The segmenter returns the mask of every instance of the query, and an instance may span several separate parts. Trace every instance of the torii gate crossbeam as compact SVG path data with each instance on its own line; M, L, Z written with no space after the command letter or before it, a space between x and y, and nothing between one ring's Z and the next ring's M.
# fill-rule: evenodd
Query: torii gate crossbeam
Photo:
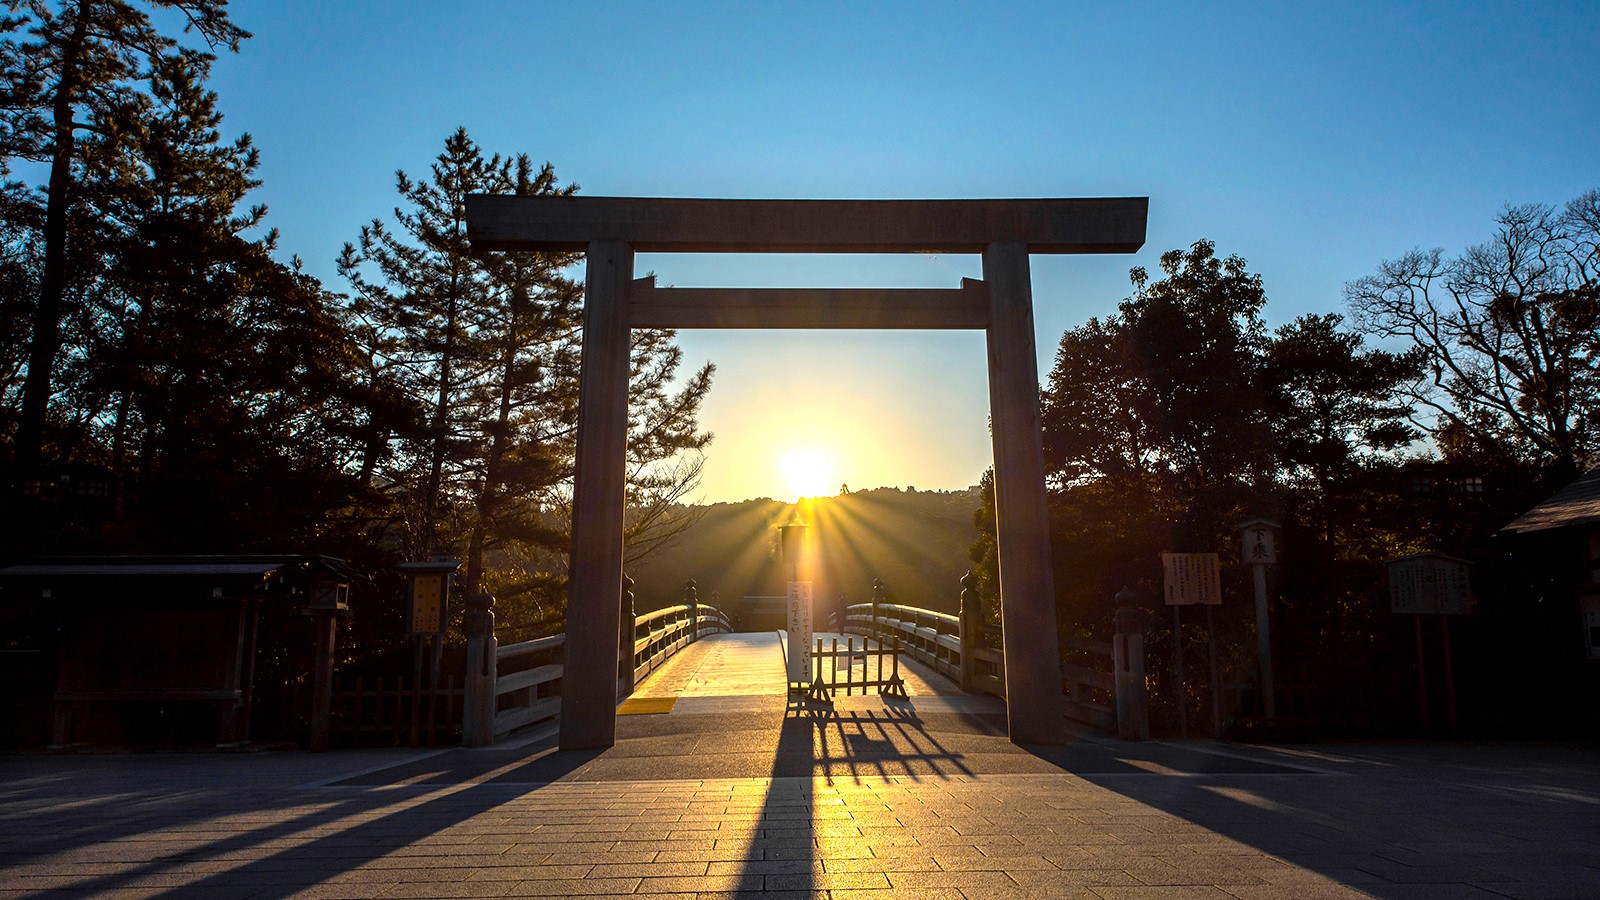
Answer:
M560 738L562 749L608 748L615 741L615 683L622 583L625 446L631 328L983 328L987 339L1009 737L1015 743L1058 744L1064 740L1056 621L1045 496L1029 253L1134 253L1145 241L1148 198L935 200L726 200L659 198L478 196L467 198L468 235L475 250L584 251L588 253ZM949 290L663 289L633 277L634 252L915 252L982 253L984 280Z

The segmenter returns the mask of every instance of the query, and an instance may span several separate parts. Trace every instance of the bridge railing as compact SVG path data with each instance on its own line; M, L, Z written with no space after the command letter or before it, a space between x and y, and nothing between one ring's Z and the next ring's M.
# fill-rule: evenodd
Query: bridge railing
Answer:
M731 632L732 628L725 614L715 607L695 603L666 607L635 618L633 649L633 676L629 688L651 673L677 652L701 637L718 633Z
M560 658L565 644L565 634L500 646L494 636L494 599L482 593L468 601L467 679L462 744L483 747L519 728L558 715L564 666ZM628 612L619 633L618 694L631 692L634 685L676 653L701 637L732 630L727 617L720 609L696 602L692 581L686 584L685 603L653 611L641 616L632 615L633 592L625 590L623 601ZM632 579L625 579L625 588L631 588Z
M883 601L884 589L881 579L874 583L872 602L847 606L844 631L880 640L898 638L904 653L959 683L963 690L1005 697L1004 650L999 644L1000 628L984 622L974 579L970 573L962 579L961 612L955 615ZM1148 697L1145 683L1143 639L1134 616L1119 609L1114 641L1067 640L1063 646L1062 687L1068 716L1099 728L1113 730L1126 739L1148 738Z

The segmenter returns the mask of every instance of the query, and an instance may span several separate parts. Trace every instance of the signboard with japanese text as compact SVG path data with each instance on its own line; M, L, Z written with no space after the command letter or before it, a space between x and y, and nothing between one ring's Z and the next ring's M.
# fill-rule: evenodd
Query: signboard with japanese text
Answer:
M443 613L446 575L437 573L418 574L411 576L411 633L416 634L435 634L443 631Z
M790 581L787 587L787 641L788 681L809 684L812 680L813 604L813 583L809 581Z
M1388 561L1391 608L1393 614L1422 614L1464 615L1471 612L1469 565L1466 561L1438 554L1421 554Z
M1163 567L1166 605L1221 605L1221 596L1218 553L1163 553L1161 557Z
M1241 562L1253 565L1271 565L1277 563L1276 546L1277 524L1266 520L1253 520L1244 524L1241 537Z

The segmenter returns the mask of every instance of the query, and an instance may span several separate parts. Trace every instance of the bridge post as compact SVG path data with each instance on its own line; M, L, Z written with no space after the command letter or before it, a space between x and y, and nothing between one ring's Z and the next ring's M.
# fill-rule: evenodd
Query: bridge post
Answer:
M615 654L622 583L623 541L631 341L627 294L632 279L633 249L625 240L593 240L588 245L573 496L564 671L560 718L560 747L565 750L607 748L615 743Z
M633 693L636 662L635 658L636 626L635 598L633 592L634 580L624 573L619 608L618 651L618 695L627 695Z
M1051 560L1028 245L1019 241L999 241L986 245L981 261L989 298L988 354L1000 590L1005 669L1008 734L1013 743L1056 745L1065 743L1060 660Z
M872 639L881 641L879 634L879 620L880 612L879 607L884 598L886 591L885 585L881 578L874 578L870 602L871 606L870 610L869 635Z
M960 686L963 691L972 692L976 668L976 658L973 652L979 645L981 636L982 611L981 598L976 588L977 579L969 570L960 580L961 588L958 621L958 635L961 656L960 669Z
M467 633L465 693L462 744L469 747L487 746L493 743L496 708L497 642L495 635L495 598L487 592L480 592L469 598L465 624Z
M688 608L690 642L697 640L699 630L697 589L695 579L689 579L685 582L684 603Z

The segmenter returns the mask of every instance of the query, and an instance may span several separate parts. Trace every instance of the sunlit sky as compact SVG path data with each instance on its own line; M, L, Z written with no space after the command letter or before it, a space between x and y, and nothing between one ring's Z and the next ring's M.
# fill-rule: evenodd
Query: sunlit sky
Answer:
M257 36L214 70L229 133L251 131L263 153L261 190L284 250L339 290L332 260L365 222L395 207L393 170L422 173L458 125L490 151L528 153L592 195L812 198L1150 196L1149 242L1134 256L1032 258L1041 375L1063 331L1110 310L1128 293L1127 269L1206 237L1265 277L1272 326L1304 313L1341 310L1340 286L1412 246L1460 248L1488 237L1494 212L1505 202L1561 202L1600 184L1599 8L1587 3L1111 4L840 3L832 4L306 2L234 1L234 19ZM716 433L698 496L708 502L878 486L965 488L989 465L986 376L981 332L682 331L686 363L719 366L702 424ZM673 286L955 286L980 270L976 257L759 257L641 254L636 267Z

